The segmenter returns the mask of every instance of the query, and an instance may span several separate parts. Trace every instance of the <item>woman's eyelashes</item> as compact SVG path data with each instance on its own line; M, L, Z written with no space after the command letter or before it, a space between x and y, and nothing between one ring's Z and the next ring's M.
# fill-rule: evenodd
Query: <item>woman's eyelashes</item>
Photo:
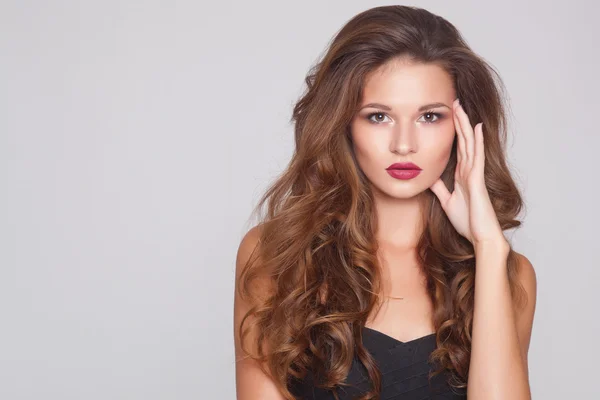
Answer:
M423 122L427 124L432 124L437 122L444 118L443 114L431 111L427 111L421 116L426 118ZM386 113L380 112L374 112L376 113L371 113L367 115L367 119L370 123L375 124L381 124L386 121L376 118L378 120L374 120L371 118L375 116L377 117L381 116L388 117Z
M436 119L428 121L424 121L424 122L429 123L434 123L439 121L444 118L444 115L440 113L437 113L432 111L428 111L421 115L424 117L426 116L430 118L436 117L434 118Z
M374 116L382 116L386 117L388 116L384 113L380 112L374 112L376 113L371 113L367 115L367 119L370 123L375 124L380 124L384 122L382 121L375 121L371 118Z

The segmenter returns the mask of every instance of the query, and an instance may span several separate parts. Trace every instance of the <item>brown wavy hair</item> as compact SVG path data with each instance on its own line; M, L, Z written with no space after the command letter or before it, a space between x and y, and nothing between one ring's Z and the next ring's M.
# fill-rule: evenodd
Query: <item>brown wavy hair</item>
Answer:
M362 329L372 311L381 304L381 273L377 258L376 221L372 193L367 179L358 166L352 150L350 124L358 109L366 75L396 57L407 57L416 62L437 64L450 74L458 97L473 125L483 121L485 140L485 182L502 230L516 228L522 223L515 218L525 206L505 160L507 130L503 83L497 72L482 58L472 51L457 29L445 19L426 10L408 6L382 6L367 10L355 16L336 34L327 51L310 70L305 80L307 88L295 105L292 118L295 132L295 151L287 167L263 195L254 211L258 213L267 203L267 212L261 216L258 245L242 270L236 289L241 297L251 299L253 307L244 315L239 328L243 351L258 361L288 399L294 399L289 387L292 377L303 378L309 369L321 378L318 386L332 390L338 399L336 388L343 384L355 354L368 372L373 389L360 399L378 398L381 391L381 374L372 357L362 344ZM429 359L439 367L429 377L448 370L450 386L466 388L469 367L474 300L475 262L473 245L454 230L434 193L427 189L424 195L423 230L417 246L419 261L427 277L427 291L433 303L437 346ZM523 289L517 281L517 254L511 249L508 258L508 273L512 295L523 299ZM267 296L252 296L251 281L267 275L273 284ZM452 192L456 161L456 139L442 179ZM257 355L248 353L244 338L252 327L258 331ZM243 329L246 321L251 315L253 323Z

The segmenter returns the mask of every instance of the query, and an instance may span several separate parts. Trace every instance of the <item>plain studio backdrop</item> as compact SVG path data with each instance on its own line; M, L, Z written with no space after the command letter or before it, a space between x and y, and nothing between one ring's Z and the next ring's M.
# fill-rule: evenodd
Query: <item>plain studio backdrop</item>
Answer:
M233 284L236 250L243 235L253 224L249 214L265 188L286 165L293 151L292 106L304 89L304 76L339 28L355 14L383 3L370 1L226 2L176 1L12 1L0 1L0 398L4 400L234 399ZM581 0L556 3L538 1L423 1L412 3L445 17L462 31L470 46L500 72L510 96L509 158L527 205L523 227L511 236L513 246L531 260L538 275L538 301L529 356L533 398L543 400L598 398L599 321L598 184L600 137L598 118L600 83L598 2Z

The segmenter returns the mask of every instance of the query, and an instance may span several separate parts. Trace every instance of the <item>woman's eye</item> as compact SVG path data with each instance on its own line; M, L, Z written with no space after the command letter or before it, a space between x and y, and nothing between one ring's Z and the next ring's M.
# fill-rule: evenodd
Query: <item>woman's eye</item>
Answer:
M376 113L372 113L367 116L367 118L371 123L378 124L385 122L385 118L388 118L385 113L378 112ZM429 123L435 123L444 116L440 113L430 112L425 112L421 117L426 119L422 122Z
M380 112L378 113L373 113L368 115L368 120L376 124L382 123L383 121L381 117L387 117L384 113L380 113ZM375 121L371 118L376 117Z
M432 112L425 112L427 113L423 114L423 117L426 117L425 123L432 123L436 122L441 118L441 114ZM435 119L432 118L436 117L435 118Z

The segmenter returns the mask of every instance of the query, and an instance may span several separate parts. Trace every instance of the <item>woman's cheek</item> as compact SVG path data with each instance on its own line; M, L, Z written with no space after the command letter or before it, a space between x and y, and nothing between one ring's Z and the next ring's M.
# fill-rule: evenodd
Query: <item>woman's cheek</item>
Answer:
M452 152L454 137L450 134L445 135L442 133L435 141L431 141L426 148L421 148L423 154L431 155L430 159L435 166L435 169L443 171L447 164L450 158ZM440 140L439 137L444 137L443 141Z

